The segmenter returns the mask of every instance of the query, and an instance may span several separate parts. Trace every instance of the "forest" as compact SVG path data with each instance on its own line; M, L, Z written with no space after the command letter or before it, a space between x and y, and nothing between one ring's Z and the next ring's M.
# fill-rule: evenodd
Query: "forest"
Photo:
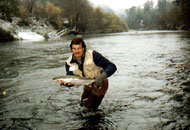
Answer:
M20 17L21 19L22 20L18 23L22 26L27 26L32 21L28 18L33 17L38 20L42 19L46 20L46 22L52 25L55 29L60 30L64 29L65 28L69 28L70 30L74 30L81 33L104 33L117 32L128 31L127 23L116 15L112 13L109 13L102 10L104 9L98 8L94 8L91 3L87 0L1 0L0 5L0 19L6 19L10 21L11 21L13 16Z
M153 6L154 4L152 0L148 0L144 5L143 8L139 7L131 7L130 9L126 9L126 12L127 16L126 20L128 24L129 28L136 29L151 30L149 29L166 30L190 30L190 0L158 0L158 2L156 6L155 7Z
M7 20L10 22L12 21L12 17L18 17L21 19L18 24L21 26L26 26L30 24L30 17L33 17L38 20L43 19L45 20L47 24L51 24L54 28L58 30L62 30L66 28L82 33L104 33L119 32L128 31L129 29L142 30L151 30L155 29L160 30L190 30L190 0L158 0L157 6L153 6L154 4L152 0L148 0L142 7L137 7L135 6L125 10L125 15L126 15L124 19L118 16L112 11L104 11L104 9L99 7L93 7L92 3L88 0L0 0L0 19Z

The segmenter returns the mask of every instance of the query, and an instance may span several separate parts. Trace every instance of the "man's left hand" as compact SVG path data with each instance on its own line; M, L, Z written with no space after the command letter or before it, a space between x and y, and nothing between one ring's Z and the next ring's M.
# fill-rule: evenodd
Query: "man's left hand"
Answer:
M104 72L102 73L97 76L96 75L95 82L95 83L97 87L101 87L104 79L107 78L107 74L108 73Z

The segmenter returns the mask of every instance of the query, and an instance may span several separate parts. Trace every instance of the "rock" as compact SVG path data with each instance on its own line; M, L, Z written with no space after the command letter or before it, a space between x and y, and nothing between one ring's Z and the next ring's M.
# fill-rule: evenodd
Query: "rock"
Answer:
M183 91L188 92L190 92L190 86L185 86L183 89Z
M13 41L14 39L13 34L12 36L11 32L7 31L0 27L0 42L9 41Z
M183 82L181 85L190 86L190 80L186 80L188 81Z
M184 94L180 93L174 95L168 100L171 101L169 100L174 100L180 102L184 101L183 100L183 98Z

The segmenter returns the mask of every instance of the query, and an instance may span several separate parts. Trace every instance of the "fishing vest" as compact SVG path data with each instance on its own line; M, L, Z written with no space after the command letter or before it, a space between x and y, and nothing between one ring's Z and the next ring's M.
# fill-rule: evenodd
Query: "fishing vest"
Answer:
M95 78L98 74L100 74L103 69L100 67L96 66L93 60L93 50L86 50L84 63L83 64L83 68L84 76L87 78L91 78L91 79ZM71 57L69 57L67 61L66 61L69 66L70 66L69 71L72 71L74 75L76 75L82 77L83 77L82 71L78 68L78 64L76 63L70 63L72 59L72 55Z

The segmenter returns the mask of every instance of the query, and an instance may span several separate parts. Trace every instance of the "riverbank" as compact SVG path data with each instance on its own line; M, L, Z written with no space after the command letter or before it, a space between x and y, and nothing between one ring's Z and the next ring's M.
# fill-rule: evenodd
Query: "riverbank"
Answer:
M53 26L52 26L44 20L37 20L32 17L30 19L30 23L27 25L21 25L21 19L19 18L13 17L11 21L5 20L0 19L0 42L16 40L43 40L52 37L56 36L57 30L54 29Z

